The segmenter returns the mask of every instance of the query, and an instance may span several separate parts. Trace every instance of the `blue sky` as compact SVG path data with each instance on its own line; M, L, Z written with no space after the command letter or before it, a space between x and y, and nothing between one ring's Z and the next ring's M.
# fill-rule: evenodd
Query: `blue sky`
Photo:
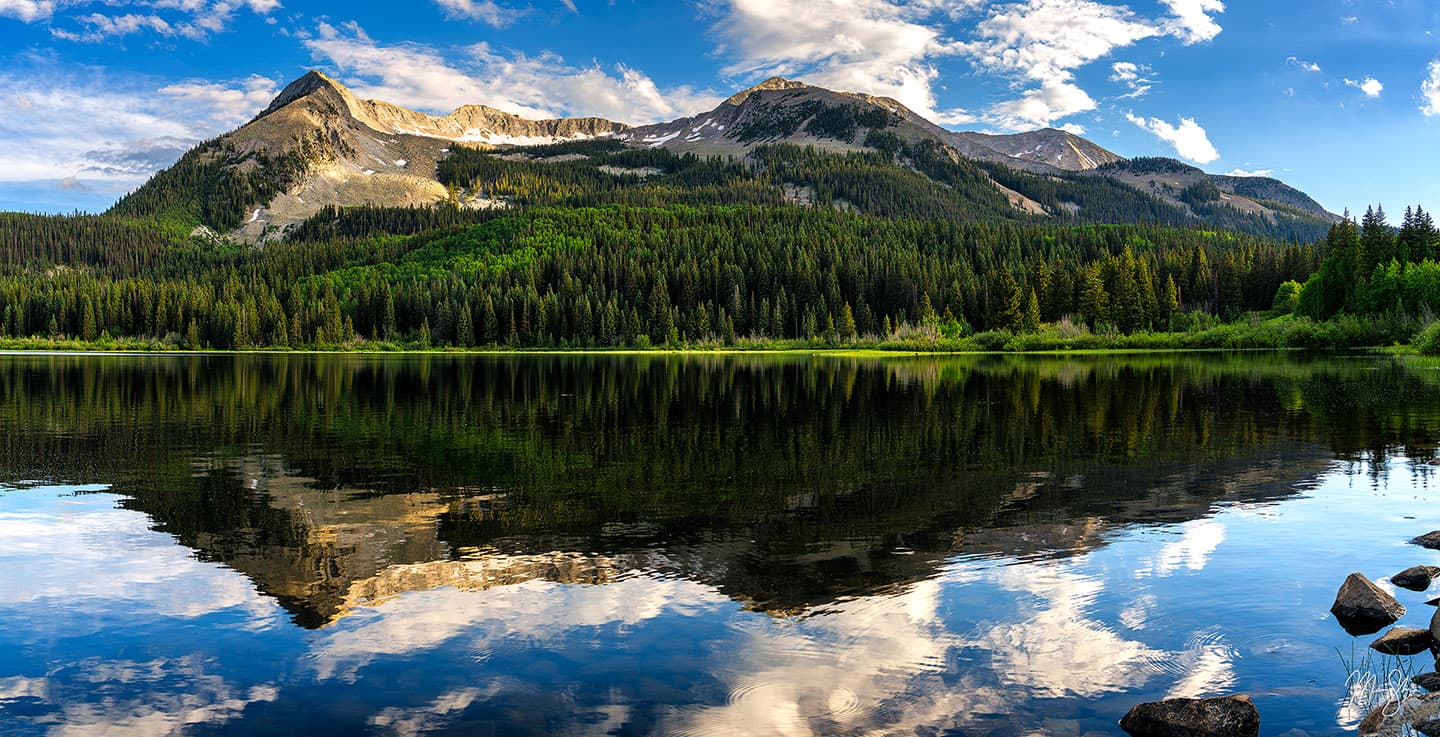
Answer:
M636 124L671 119L708 110L732 92L777 74L841 90L888 95L952 128L995 132L1065 126L1124 156L1173 155L1217 172L1269 173L1307 191L1335 212L1381 202L1396 221L1407 203L1440 207L1440 5L1436 0L1139 0L1125 4L1108 0L670 0L416 0L402 6L375 3L323 4L291 0L0 0L0 209L38 211L100 210L196 142L238 126L262 109L286 82L314 67L326 71L361 94L436 113L479 102L533 117L595 115Z

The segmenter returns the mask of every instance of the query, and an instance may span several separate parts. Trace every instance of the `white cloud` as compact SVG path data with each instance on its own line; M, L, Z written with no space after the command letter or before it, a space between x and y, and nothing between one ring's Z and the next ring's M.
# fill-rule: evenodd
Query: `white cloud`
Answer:
M1046 81L1039 88L1028 90L1020 98L998 103L991 108L987 115L987 121L1003 128L1016 129L1051 126L1058 120L1073 115L1093 110L1097 107L1096 103L1085 91L1069 81Z
M1158 118L1147 119L1128 112L1125 117L1132 123L1172 145L1179 156L1201 164L1208 164L1220 158L1220 154L1211 143L1206 132L1194 119L1182 117L1178 127Z
M959 53L959 46L945 38L934 16L942 4L933 0L905 4L886 0L728 0L714 29L722 42L720 52L731 60L725 73L754 78L773 75L797 76L824 87L891 97L927 118L965 119L965 112L937 110L933 85L939 74L931 60Z
M973 39L961 45L979 71L1015 78L1017 87L1027 82L1040 85L1022 91L1020 98L995 104L986 120L1004 129L1051 124L1068 116L1094 109L1094 100L1075 83L1075 71L1145 39L1169 36L1188 44L1212 39L1222 31L1210 14L1223 12L1225 6L1217 0L1162 0L1174 15L1156 19L1138 16L1126 5L1112 5L1092 0L1031 0L994 6L987 18L976 25ZM1126 97L1137 98L1149 92L1151 83L1140 75L1147 70L1126 61L1112 66L1112 72L1131 87Z
M55 3L51 0L0 0L0 17L12 17L28 23L47 18L53 14Z
M981 120L1000 128L1050 126L1066 117L1095 109L1095 100L1075 82L1076 70L1146 38L1171 37L1188 44L1212 39L1222 31L1213 17L1226 9L1221 0L1161 0L1168 13L1160 17L1142 17L1125 5L1089 0L1022 0L1013 2L912 0L712 0L711 6L720 17L714 29L721 42L718 53L730 62L725 72L750 79L773 75L796 76L828 88L891 96L926 117L943 122ZM1019 97L997 103L984 114L937 109L936 86L940 77L935 65L943 58L966 56L980 74L1009 78ZM1126 97L1137 98L1149 92L1151 81L1137 76Z
M1422 83L1421 92L1426 104L1420 109L1425 116L1435 116L1440 115L1440 59L1436 59L1429 64L1428 69L1429 77Z
M415 43L387 46L374 42L357 26L350 24L348 34L322 23L318 37L303 42L315 57L337 67L341 77L357 94L431 112L447 113L464 104L483 104L532 119L566 116L597 116L628 123L651 123L701 112L719 104L723 97L685 87L662 89L641 71L618 65L610 71L599 66L575 67L549 52L533 57L517 54L502 56L484 43L465 48L463 58L452 60L435 49Z
M0 118L0 182L60 182L69 178L71 190L87 186L116 193L139 184L160 168L170 165L193 144L236 126L263 108L275 91L274 82L259 76L230 82L196 80L157 88L129 78L111 76L92 68L71 75L47 66L0 74L0 107L8 112Z
M502 6L491 0L434 0L445 11L447 16L451 18L474 20L484 22L497 27L503 27L511 23L522 13Z
M282 6L279 0L154 0L144 3L134 3L149 9L147 13L122 13L94 12L73 16L79 27L52 27L51 32L54 37L65 40L83 42L96 42L143 32L150 32L165 37L178 37L201 40L212 34L222 33L228 30L237 10L243 7L260 16L265 16ZM81 0L64 4L75 9L92 7L113 8L118 4L107 0ZM0 15L4 15L8 4L37 4L32 0L0 0ZM44 0L41 4L50 7L53 0Z
M1274 170L1264 169L1252 170L1247 170L1237 167L1226 174L1226 176L1241 177L1269 178L1274 176Z
M1153 87L1153 81L1149 76L1152 70L1147 66L1143 66L1130 62L1117 62L1112 65L1111 81L1124 84L1130 89L1128 93L1121 95L1119 99L1137 99L1143 97L1149 93Z
M1175 16L1166 23L1167 30L1185 43L1190 44L1212 40L1221 33L1222 29L1210 15L1225 12L1225 5L1219 0L1161 0Z
M209 119L224 127L236 126L243 123L266 106L277 94L277 86L274 80L257 75L253 75L247 79L236 83L222 84L202 81L194 81L164 86L157 91L162 94L209 111Z
M1297 67L1304 71L1314 73L1318 73L1323 70L1317 63L1300 59L1294 56L1289 56L1286 62Z
M1368 77L1359 81L1346 78L1343 80L1346 85L1360 90L1367 96L1373 98L1378 98L1383 91L1384 85L1373 77Z

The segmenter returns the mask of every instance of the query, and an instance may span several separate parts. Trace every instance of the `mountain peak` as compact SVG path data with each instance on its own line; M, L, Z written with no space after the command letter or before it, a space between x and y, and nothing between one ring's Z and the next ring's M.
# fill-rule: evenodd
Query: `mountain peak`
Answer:
M738 106L742 104L753 94L763 91L800 89L807 88L806 84L778 76L774 76L729 98L727 104Z
M297 100L323 90L330 90L344 97L349 95L349 91L341 84L318 70L311 70L286 86L265 110L261 113L260 118L268 115L284 107Z

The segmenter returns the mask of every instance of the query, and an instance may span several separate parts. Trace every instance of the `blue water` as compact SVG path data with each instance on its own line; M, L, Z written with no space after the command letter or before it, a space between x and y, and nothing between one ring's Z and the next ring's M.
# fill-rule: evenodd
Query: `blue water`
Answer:
M634 414L552 413L534 407L588 389L533 369L556 390L504 395L520 415L484 415L463 443L451 428L418 447L380 442L358 417L405 415L392 401L379 410L335 397L375 388L351 374L308 373L277 390L272 375L247 395L252 367L225 367L225 379L198 378L175 396L141 386L157 368L143 362L75 384L74 366L11 365L7 412L3 457L15 473L0 492L0 735L825 735L878 734L1049 735L1121 734L1115 723L1134 703L1168 697L1251 693L1267 733L1345 734L1386 692L1350 674L1432 671L1431 658L1373 658L1327 614L1338 585L1351 570L1379 579L1415 564L1440 564L1440 554L1405 544L1409 537L1440 527L1434 472L1422 447L1440 412L1426 375L1376 359L1401 402L1348 415L1327 401L1374 378L1372 368L1317 361L1216 369L1184 362L1146 366L1144 382L1124 379L1125 363L979 371L897 385L892 368L859 366L848 391L818 370L844 403L870 389L960 421L971 391L945 398L945 382L983 381L983 395L1039 421L1110 372L1135 390L1112 395L1163 404L1181 384L1214 404L1175 411L1165 432L1119 418L1032 433L1042 447L1016 458L1013 435L957 465L955 448L898 411L888 424L823 406L769 404L829 441L776 456L750 455L695 468L724 450L732 422L756 422L734 387L749 381L781 396L816 374L720 363L706 399L693 381L671 387L688 403L727 410L668 419L678 463L634 459L625 440L657 417L643 390L618 390L614 401L642 407ZM884 453L857 456L881 472L853 482L804 472L808 453L848 469L846 432L903 446L915 432L932 460L889 469ZM755 473L758 463L784 482L757 496L706 479ZM95 462L56 459L57 478L38 480L39 447L108 453ZM1084 462L1054 448L1067 431L1101 438ZM595 486L618 463L649 484L620 493ZM1192 459L1153 438L1194 420ZM1427 594L1398 591L1411 626L1428 626ZM263 411L268 389L293 393L313 384L315 397ZM490 458L475 471L456 471L458 453ZM993 432L971 425L972 450ZM564 487L560 512L545 494ZM579 489L592 508L573 511ZM560 465L563 479L534 470ZM215 428L233 425L247 443Z

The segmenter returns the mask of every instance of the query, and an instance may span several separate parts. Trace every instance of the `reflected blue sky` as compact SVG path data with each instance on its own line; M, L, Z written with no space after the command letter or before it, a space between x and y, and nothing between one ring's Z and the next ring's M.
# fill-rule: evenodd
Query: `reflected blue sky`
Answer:
M1012 729L1028 734L1069 735L1108 729L1136 700L1240 692L1254 693L1270 734L1282 723L1320 735L1351 727L1340 657L1354 644L1325 613L1338 583L1351 568L1379 576L1437 557L1403 542L1428 522L1413 517L1435 500L1430 482L1402 461L1391 461L1379 487L1365 464L1339 464L1287 502L1220 506L1211 516L1174 524L1115 526L1089 519L1102 543L1062 559L1027 560L986 555L945 557L919 582L786 615L758 612L709 583L685 578L663 550L625 558L557 551L552 557L471 551L467 558L394 566L355 600L347 615L316 631L302 630L244 575L205 561L96 488L41 487L0 492L0 711L8 734L77 737L89 735L274 734L282 724L324 734L398 735L500 733L754 735L884 734ZM1420 595L1407 595L1412 626L1430 612ZM1339 561L1322 550L1352 551Z

